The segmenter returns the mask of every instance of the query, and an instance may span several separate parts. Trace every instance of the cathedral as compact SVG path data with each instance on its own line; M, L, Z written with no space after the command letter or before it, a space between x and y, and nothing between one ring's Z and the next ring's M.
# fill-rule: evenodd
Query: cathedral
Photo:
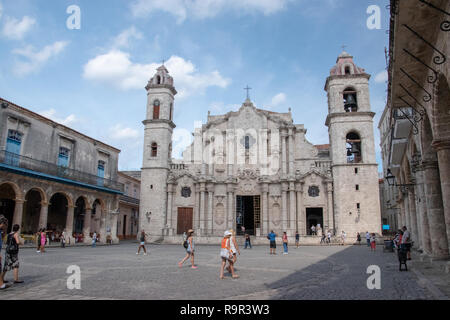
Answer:
M194 229L196 242L216 244L226 229L233 229L238 234L246 233L252 236L254 243L267 243L267 234L272 230L280 236L285 231L292 240L297 231L300 235L300 243L316 244L321 233L329 231L338 238L344 231L349 242L355 240L357 232L364 234L368 231L372 233L381 234L378 168L375 158L373 119L375 113L371 112L369 93L369 75L354 63L353 57L344 51L339 56L326 81L324 88L328 95L328 114L324 120L329 132L329 145L314 145L305 138L307 130L303 124L294 124L290 108L288 113L278 113L257 108L248 97L238 111L220 115L208 115L207 123L195 129L193 142L183 153L183 160L172 159L172 133L175 126L173 120L176 91L173 79L164 65L160 66L146 87L148 95L146 119L142 122L145 127L143 161L141 179L140 228L149 233L152 242L180 243L183 233L190 229Z

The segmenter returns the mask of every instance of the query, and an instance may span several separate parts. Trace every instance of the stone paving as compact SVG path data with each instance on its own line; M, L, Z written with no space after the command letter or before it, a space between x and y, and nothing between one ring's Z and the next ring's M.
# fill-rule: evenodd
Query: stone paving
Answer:
M328 300L343 299L434 299L438 298L413 271L399 272L395 253L382 252L381 246L376 252L371 252L367 246L305 246L298 249L291 247L288 255L282 255L282 247L277 249L277 255L268 255L268 246L255 246L251 249L241 249L241 254L238 258L237 268L240 279L234 280L228 276L223 281L219 279L220 260L219 255L219 246L197 246L196 259L197 270L191 269L188 261L181 269L176 264L185 254L182 245L148 245L149 252L148 256L136 255L137 243L126 242L119 245L91 247L48 248L46 253L40 254L32 249L21 249L19 254L21 279L26 283L13 285L6 290L0 292L0 299L90 299L213 300L219 299L240 300L263 299L324 299ZM378 265L381 269L381 290L368 290L366 283L369 276L366 272L369 265ZM70 265L78 265L81 269L81 289L68 290L66 285L69 275L65 272ZM12 280L12 272L8 272L5 280Z

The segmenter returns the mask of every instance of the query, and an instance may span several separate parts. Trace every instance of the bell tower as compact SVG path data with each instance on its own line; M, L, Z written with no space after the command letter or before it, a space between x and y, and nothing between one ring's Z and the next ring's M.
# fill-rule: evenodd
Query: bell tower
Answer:
M375 113L371 111L369 91L369 75L355 64L351 55L344 51L338 57L335 66L331 69L330 74L326 81L325 90L328 94L328 115L326 121L329 133L330 145L331 166L334 184L333 188L335 223L334 228L338 236L344 230L348 239L356 238L357 232L367 232L381 234L381 218L379 194L378 165L376 164L373 119Z
M162 240L167 233L167 180L170 167L172 147L172 134L175 127L173 120L174 97L177 93L173 85L173 79L163 64L157 70L156 74L151 78L146 87L147 93L147 105L146 118L143 122L145 128L144 141L143 164L141 174L140 220L140 229L150 234L152 241L157 241Z

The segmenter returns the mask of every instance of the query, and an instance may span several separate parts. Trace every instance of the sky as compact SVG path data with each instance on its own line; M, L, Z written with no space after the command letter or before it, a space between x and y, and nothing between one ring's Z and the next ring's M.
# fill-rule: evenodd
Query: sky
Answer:
M386 101L387 76L384 48L388 47L389 11L386 7L388 0L110 0L0 0L0 96L12 102L120 149L119 170L138 170L142 167L143 126L146 110L146 95L145 86L163 60L173 79L178 93L175 98L174 113L173 157L179 158L183 149L190 143L191 133L199 122L206 123L208 111L215 115L238 109L246 98L245 86L251 86L250 97L256 107L278 112L287 112L292 109L294 123L306 125L308 140L314 144L329 144L328 129L325 125L328 108L324 83L343 48L354 57L355 63L371 75L370 83L371 109L375 112L374 127L377 162L381 163L378 123ZM367 8L374 5L380 7L380 29L368 28L368 22L374 14Z

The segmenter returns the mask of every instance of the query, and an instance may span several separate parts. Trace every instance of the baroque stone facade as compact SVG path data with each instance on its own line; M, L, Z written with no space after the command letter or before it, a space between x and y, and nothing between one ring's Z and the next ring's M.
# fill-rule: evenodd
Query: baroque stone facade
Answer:
M305 138L306 130L303 124L294 124L290 110L286 113L278 113L256 108L250 99L246 100L238 111L220 115L208 115L208 122L195 130L193 143L183 152L183 160L171 160L171 141L173 127L173 105L176 91L167 69L162 65L146 87L148 93L147 118L143 122L145 126L144 155L141 182L141 205L140 226L151 234L153 241L179 242L182 233L191 228L195 230L198 242L216 243L226 229L234 229L239 234L244 232L255 236L255 242L266 242L266 234L273 230L280 235L285 231L292 238L298 230L304 242L319 243L316 238L311 236L311 226L318 227L319 234L329 229L335 236L345 231L349 240L355 239L357 232L374 232L381 235L381 224L377 167L375 157L372 119L374 114L370 109L368 80L370 76L354 64L353 57L344 51L338 58L327 79L325 89L328 94L329 111L326 123L329 129L330 145L314 145Z

